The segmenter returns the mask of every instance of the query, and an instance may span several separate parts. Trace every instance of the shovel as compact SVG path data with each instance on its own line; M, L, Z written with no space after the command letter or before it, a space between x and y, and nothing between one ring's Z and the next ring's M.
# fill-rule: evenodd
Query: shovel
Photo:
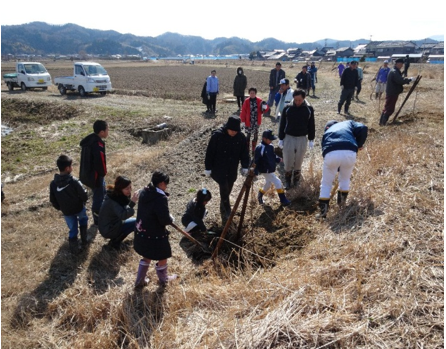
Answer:
M204 252L208 253L212 253L212 251L206 246L205 246L186 232L176 225L175 223L171 223L171 224L174 228L188 239L201 248Z

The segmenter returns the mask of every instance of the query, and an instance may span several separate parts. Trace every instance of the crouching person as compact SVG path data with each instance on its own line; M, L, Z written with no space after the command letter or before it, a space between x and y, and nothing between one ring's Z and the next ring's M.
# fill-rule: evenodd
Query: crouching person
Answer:
M368 128L361 123L350 120L348 121L339 122L332 120L327 123L325 127L325 131L322 138L322 154L324 158L323 165L322 179L320 189L319 205L320 211L318 218L325 218L329 207L330 194L333 182L338 171L339 173L339 188L337 198L337 202L340 206L345 205L350 186L350 180L354 167L358 150L361 150L367 138Z
M83 249L79 246L78 239L79 229L83 246L87 244L87 232L88 218L85 205L88 198L86 191L81 182L76 178L71 175L72 169L72 159L66 155L60 155L56 162L60 173L55 175L53 180L50 184L50 201L55 208L63 213L67 225L69 229L69 246L71 254L78 254Z
M198 231L205 232L207 231L206 225L204 223L204 219L207 214L206 205L211 200L212 196L209 190L204 188L198 191L195 198L188 202L185 212L182 217L182 222L185 228L186 232L190 233Z
M283 160L275 154L273 145L270 143L277 138L271 130L265 130L262 135L262 143L256 147L254 160L256 165L255 170L255 174L262 174L265 178L265 184L262 189L259 189L258 198L259 205L264 205L263 196L268 189L269 189L273 183L279 196L280 201L283 206L288 206L290 202L285 195L282 182L275 174L276 164L281 162Z
M168 175L159 171L155 171L152 176L150 184L141 191L139 198L134 243L134 248L137 253L143 257L140 261L135 284L135 287L141 287L147 284L149 280L145 278L152 259L158 261L154 267L160 283L163 287L170 281L175 279L177 275L168 275L168 270L167 259L172 256L171 248L168 237L169 232L165 227L173 222L173 218L169 213L167 188L170 179Z
M105 198L99 212L98 227L100 233L105 239L110 239L108 245L113 248L118 250L121 246L121 242L130 234L135 230L136 218L131 218L135 212L134 207L138 199L139 193L138 191L131 195L132 189L131 181L129 178L122 176L118 176L113 186L108 186Z

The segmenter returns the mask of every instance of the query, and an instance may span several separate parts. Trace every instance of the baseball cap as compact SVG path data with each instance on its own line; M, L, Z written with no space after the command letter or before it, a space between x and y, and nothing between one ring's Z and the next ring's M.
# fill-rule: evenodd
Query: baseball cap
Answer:
M339 122L335 120L331 120L327 122L324 129L325 131L329 129L332 126L337 123Z
M404 63L404 60L401 58L400 58L396 60L395 63Z
M272 130L265 130L262 134L262 138L266 138L270 140L274 140L278 138L274 135Z
M289 84L289 80L285 78L283 79L281 79L279 83L280 84Z
M388 60L386 60L382 63L389 63Z

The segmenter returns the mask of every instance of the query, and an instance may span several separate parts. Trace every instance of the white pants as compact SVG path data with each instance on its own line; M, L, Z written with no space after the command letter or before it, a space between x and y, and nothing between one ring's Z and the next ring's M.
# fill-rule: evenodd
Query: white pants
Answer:
M375 91L377 93L384 93L386 90L386 83L379 82L376 84Z
M260 173L264 176L265 180L265 183L263 187L263 191L266 192L271 186L271 184L274 184L276 190L282 189L283 187L281 180L274 174L276 173Z
M288 135L286 135L284 139L283 154L283 160L286 173L293 170L301 170L302 165L307 148L307 137L305 136L296 137Z
M348 191L350 187L350 180L356 160L356 152L348 150L339 150L337 151L332 151L325 155L323 165L322 179L320 189L320 199L329 199L334 179L339 168L339 176L338 178L340 191Z

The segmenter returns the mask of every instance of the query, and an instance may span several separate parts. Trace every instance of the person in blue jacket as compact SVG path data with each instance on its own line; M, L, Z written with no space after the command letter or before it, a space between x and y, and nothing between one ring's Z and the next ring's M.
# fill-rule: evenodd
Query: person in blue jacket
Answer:
M276 164L281 162L283 160L275 154L273 145L271 144L273 140L277 139L272 130L265 130L262 135L262 143L256 147L254 161L256 166L255 169L255 174L261 174L265 177L265 182L263 189L259 189L258 198L259 205L264 205L263 196L265 193L271 186L273 184L277 191L280 201L283 206L288 206L291 202L286 198L281 180L275 175L276 168Z
M338 181L339 179L339 186L337 198L337 202L339 206L344 206L349 192L351 175L356 161L357 152L362 149L367 137L368 129L364 124L350 120L341 122L331 120L326 125L321 144L322 148L322 154L324 159L323 164L322 179L320 189L319 203L320 213L317 218L325 218L328 212L330 196L332 185L336 175L339 171Z

